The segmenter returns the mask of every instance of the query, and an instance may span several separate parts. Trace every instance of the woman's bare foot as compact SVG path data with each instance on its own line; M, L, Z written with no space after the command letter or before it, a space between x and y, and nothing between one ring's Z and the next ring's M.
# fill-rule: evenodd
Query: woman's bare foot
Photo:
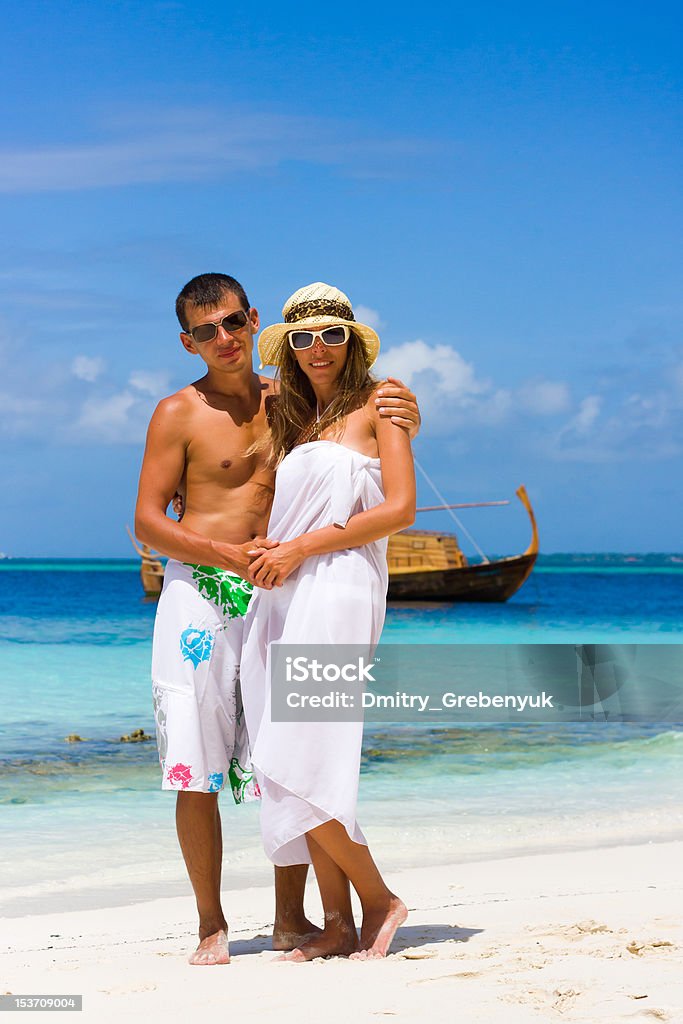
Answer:
M299 963L309 961L319 957L349 956L358 949L358 938L355 929L341 928L333 928L318 932L292 951L275 958L272 962L295 962Z
M276 922L273 929L272 945L273 951L291 951L301 946L310 940L322 935L322 930L304 917L296 921Z
M230 958L227 930L220 930L203 939L189 958L189 964L194 965L210 965L229 964Z
M366 960L386 957L397 929L404 923L408 915L407 909L403 902L396 896L392 896L388 907L364 915L361 932L360 949L351 955L351 959Z

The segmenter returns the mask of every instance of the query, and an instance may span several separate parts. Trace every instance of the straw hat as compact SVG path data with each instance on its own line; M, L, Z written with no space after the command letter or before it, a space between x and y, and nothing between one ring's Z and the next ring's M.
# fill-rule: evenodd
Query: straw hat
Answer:
M356 321L350 301L344 293L335 287L319 282L299 288L285 303L282 312L284 322L266 327L261 333L258 342L258 350L261 361L260 369L267 365L281 366L284 348L288 344L287 336L290 331L297 329L303 330L331 325L348 325L362 343L370 366L374 363L379 353L380 339L373 329Z

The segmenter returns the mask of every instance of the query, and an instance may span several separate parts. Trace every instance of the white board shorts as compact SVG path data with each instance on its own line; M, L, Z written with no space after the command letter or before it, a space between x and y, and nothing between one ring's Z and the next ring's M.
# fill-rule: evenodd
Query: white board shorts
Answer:
M152 686L158 750L162 773L162 789L215 794L229 784L237 804L260 796L251 763L240 689L239 670L242 646L244 618L253 589L252 584L225 570L171 560L167 563L154 626L152 665Z

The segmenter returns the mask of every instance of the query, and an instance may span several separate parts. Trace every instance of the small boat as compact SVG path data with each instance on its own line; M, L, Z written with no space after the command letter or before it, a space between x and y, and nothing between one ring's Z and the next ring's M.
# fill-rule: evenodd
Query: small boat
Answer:
M525 507L531 521L532 537L529 546L523 554L489 561L484 554L482 562L470 565L461 549L455 534L432 531L406 530L390 537L388 547L389 580L388 597L389 601L467 602L504 602L521 587L532 571L538 552L538 530L533 510L524 486L520 484L515 493ZM417 510L425 511L493 504L507 504L507 502L490 502L456 506L442 505Z
M156 598L160 595L163 584L164 567L159 555L153 551L148 545L139 543L133 535L128 526L125 527L135 550L141 558L140 572L143 589L146 597Z
M490 561L483 553L481 563L470 564L461 549L456 534L433 531L406 530L389 537L387 556L389 571L388 601L457 602L504 602L521 587L532 571L538 552L538 530L533 510L524 486L520 485L516 494L526 509L531 522L532 536L529 546L523 554ZM129 537L141 559L141 578L146 597L155 598L161 593L164 569L161 559L147 545L138 543L127 526ZM506 501L431 506L419 508L417 512L496 505L508 505Z

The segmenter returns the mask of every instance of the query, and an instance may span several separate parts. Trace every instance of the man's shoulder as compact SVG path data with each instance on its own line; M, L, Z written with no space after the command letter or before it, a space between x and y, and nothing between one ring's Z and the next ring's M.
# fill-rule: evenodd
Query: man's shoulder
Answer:
M189 429L196 403L196 393L193 385L189 385L160 400L155 409L151 419L150 428L158 436L162 436L169 441L185 437Z
M196 401L196 390L194 384L190 384L174 393L160 400L157 405L155 413L163 417L174 415L174 416L181 412L190 410Z

